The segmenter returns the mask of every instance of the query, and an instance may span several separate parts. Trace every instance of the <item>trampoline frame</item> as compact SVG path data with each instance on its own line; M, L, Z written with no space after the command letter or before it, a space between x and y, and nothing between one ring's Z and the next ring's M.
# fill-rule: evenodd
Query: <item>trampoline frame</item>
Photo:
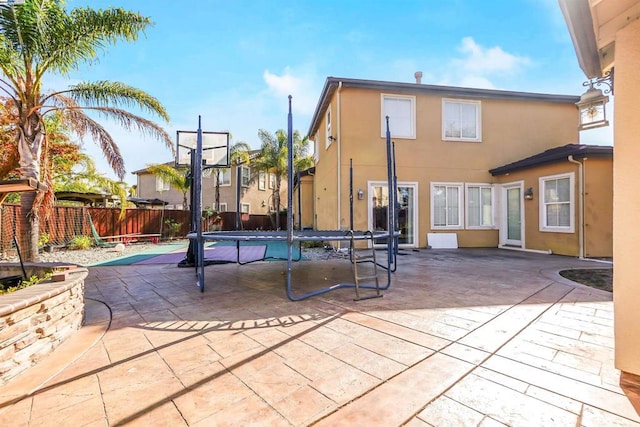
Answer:
M247 231L246 230L203 232L200 219L202 202L202 137L201 120L199 116L197 136L197 146L193 158L194 193L192 210L197 213L196 231L188 234L187 238L194 242L196 278L199 289L204 293L205 266L204 251L205 241L234 241L238 243L244 241L260 241L264 242L287 241L286 295L292 301L298 301L343 288L352 288L386 290L391 286L391 273L395 271L398 233L396 229L396 195L397 191L394 178L395 170L394 149L392 153L389 125L389 118L386 116L387 183L389 190L389 199L386 231L332 230L294 230L292 206L293 206L293 150L292 97L288 96L288 140L287 207L287 229L274 231ZM386 270L387 279L384 285L357 284L353 283L339 283L299 295L294 294L292 279L293 261L293 248L295 242L312 241L350 241L349 253L351 263L357 262L355 259L353 242L368 240L373 245L376 240L386 240L386 262L376 264ZM377 250L372 246L372 251Z

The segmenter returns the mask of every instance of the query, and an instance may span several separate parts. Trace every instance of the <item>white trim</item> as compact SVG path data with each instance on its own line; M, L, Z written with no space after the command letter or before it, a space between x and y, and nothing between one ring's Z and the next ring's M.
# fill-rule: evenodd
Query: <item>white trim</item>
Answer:
M226 202L222 202L220 203L219 204L219 212L225 212L227 211L228 207Z
M456 99L442 98L442 140L445 141L479 142L482 142L482 126L481 101L477 101L460 99ZM475 112L476 128L476 137L474 138L462 137L464 136L456 137L446 137L446 121L445 106L447 103L458 104L468 104L476 106Z
M472 230L483 230L494 229L496 228L495 201L495 196L494 185L487 183L465 183L465 189L464 187L465 197L465 201L464 205L465 213L465 228ZM491 192L491 225L479 225L475 226L469 225L469 194L468 196L469 187L478 188L489 188Z
M386 122L385 99L410 100L410 123L411 129L409 134L405 135L394 133L393 118L390 116L390 127L391 137L399 139L416 139L416 97L414 96L393 94L381 93L380 97L381 107L381 137L386 137Z
M464 200L463 196L464 190L464 183L460 182L430 182L430 225L432 230L441 230L464 229L464 216L463 214L465 210L464 205ZM454 187L458 188L458 225L448 225L442 226L434 224L434 207L435 209L434 197L435 193L434 188L436 186Z
M220 187L227 187L231 186L231 168L220 168L219 170L221 174L221 178ZM225 170L228 175L228 182L225 183L224 178Z
M419 208L420 204L418 199L419 195L419 183L415 182L401 181L397 183L397 187L409 187L413 188L413 213L412 217L413 229L412 237L413 243L399 244L399 247L408 248L415 248L419 247L419 238L420 234L419 229ZM388 187L388 181L367 181L367 195L364 196L367 198L367 219L368 229L372 230L374 228L372 214L373 208L372 187L380 186L383 187Z
M331 109L331 105L329 105L326 112L325 117L325 149L328 149L331 144L333 141L332 129L332 125L333 119Z
M267 187L267 181L268 177L266 172L264 171L259 171L258 176L258 186L257 186L259 191L266 191Z
M246 188L250 186L251 178L251 172L249 167L245 166L241 166L240 181L241 179L240 186ZM247 172L247 182L248 183L244 184L244 173L245 169Z
M523 198L524 184L523 180L502 184L501 189L499 233L499 247L506 245L517 245L522 248L525 248L525 218ZM520 220L521 224L520 231L520 241L509 240L507 237L508 235L508 220L507 211L508 205L507 190L512 189L513 188L520 188Z
M539 231L544 232L567 233L575 233L575 172L570 172L561 174L539 177L539 191L540 195L539 200ZM569 201L568 201L570 210L569 215L569 226L549 226L547 225L545 193L545 182L555 180L564 179L569 178Z
M251 209L251 207L250 203L241 203L240 206L241 213L250 213ZM245 207L246 207L246 212L242 209Z

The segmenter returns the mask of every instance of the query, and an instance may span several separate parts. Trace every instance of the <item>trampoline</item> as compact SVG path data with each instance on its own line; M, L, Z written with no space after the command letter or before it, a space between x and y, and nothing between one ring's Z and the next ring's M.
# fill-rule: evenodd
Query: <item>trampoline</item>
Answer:
M387 167L389 195L389 206L387 218L387 230L380 231L362 230L294 230L292 209L293 203L293 135L291 97L289 95L288 130L288 157L287 218L287 230L268 231L262 230L250 231L244 230L203 232L200 218L195 222L196 230L186 236L194 243L195 266L198 288L204 293L205 270L204 249L206 241L231 241L240 242L245 241L268 242L282 241L287 243L286 296L294 302L342 288L355 288L356 300L381 297L381 291L389 288L391 284L391 274L394 270L398 234L395 230L395 197L396 193L392 168L394 161L392 153L389 128L389 121L387 116ZM307 293L296 295L293 290L292 269L295 260L293 254L294 244L305 241L340 242L349 242L348 254L353 269L354 283L339 283L321 288ZM199 119L196 150L193 155L194 159L193 165L194 187L193 208L195 212L202 212L202 135L201 124ZM373 264L374 276L359 276L357 270L359 262L369 262ZM366 242L372 256L368 257L357 257L356 252L356 242ZM378 262L375 248L380 246L381 241L386 248L385 262ZM380 284L377 270L378 266L386 271L386 283ZM374 290L376 294L361 298L359 292L362 288ZM362 279L375 280L375 284L369 283L360 283ZM350 194L351 202L354 194Z

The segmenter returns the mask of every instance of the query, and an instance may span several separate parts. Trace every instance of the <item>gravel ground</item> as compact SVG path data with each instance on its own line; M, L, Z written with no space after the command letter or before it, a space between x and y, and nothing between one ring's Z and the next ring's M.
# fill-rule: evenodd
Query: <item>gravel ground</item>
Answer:
M85 250L57 249L52 253L40 252L40 262L59 262L75 264L86 266L145 251L155 249L157 250L159 245L165 245L168 243L161 243L157 244L149 243L134 243L117 249L115 248L93 248ZM320 248L305 248L303 251L304 258L311 260L323 260L337 257L341 258L345 256L330 249ZM0 262L19 262L17 255L0 254ZM172 241L171 245L182 242L186 245L187 240L182 241Z

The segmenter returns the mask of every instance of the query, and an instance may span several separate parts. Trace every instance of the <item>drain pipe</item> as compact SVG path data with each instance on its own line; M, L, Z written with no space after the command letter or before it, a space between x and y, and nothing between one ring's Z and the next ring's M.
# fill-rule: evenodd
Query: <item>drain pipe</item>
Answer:
M574 160L573 155L569 155L567 159L569 162L578 165L578 176L579 198L579 221L578 228L579 250L579 258L582 259L584 258L584 210L584 190L583 167L583 163L578 161Z
M341 106L341 97L342 81L338 82L337 95L337 153L337 229L340 230L342 229L341 224L341 118L340 114Z

